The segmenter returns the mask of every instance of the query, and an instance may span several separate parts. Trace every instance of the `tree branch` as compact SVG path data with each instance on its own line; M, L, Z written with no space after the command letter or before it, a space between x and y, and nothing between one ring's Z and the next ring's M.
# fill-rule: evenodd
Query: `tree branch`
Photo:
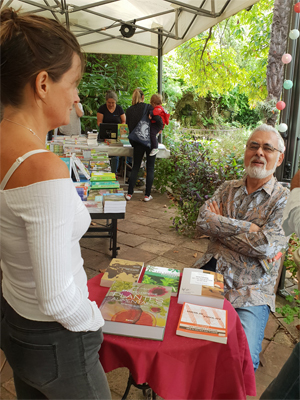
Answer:
M204 52L206 48L208 42L211 37L212 31L212 26L209 30L209 34L207 38L206 39L203 49L201 54L200 61L202 61Z

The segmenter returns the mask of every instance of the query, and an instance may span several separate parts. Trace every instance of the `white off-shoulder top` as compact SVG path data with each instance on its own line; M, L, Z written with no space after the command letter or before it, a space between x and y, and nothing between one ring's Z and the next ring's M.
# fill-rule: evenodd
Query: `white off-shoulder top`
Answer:
M88 212L78 195L71 179L56 179L36 183L23 187L5 190L0 189L0 227L1 245L0 256L3 275L2 289L4 298L18 314L30 320L43 321L57 321L70 331L80 331L97 330L104 325L104 321L96 303L88 300L87 278L83 265L79 241L88 228L91 220Z

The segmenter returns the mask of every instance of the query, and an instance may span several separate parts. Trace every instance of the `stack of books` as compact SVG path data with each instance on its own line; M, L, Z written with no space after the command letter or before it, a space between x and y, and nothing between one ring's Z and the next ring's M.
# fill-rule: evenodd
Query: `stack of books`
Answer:
M97 201L84 201L85 206L88 208L90 213L103 213L103 203L102 199L98 199Z
M97 171L98 172L94 171L91 175L91 189L117 189L121 188L119 183L116 179L116 175L113 173L109 172Z
M98 133L97 131L93 132L95 131L89 132L88 130L87 135L87 145L91 146L95 146L99 143L97 141Z
M92 171L96 171L111 172L110 162L109 160L108 153L100 152L95 149L91 150L90 167L91 172Z
M78 194L80 197L82 201L87 201L89 186L90 188L90 183L88 182L74 182L74 185L76 189Z
M107 193L103 194L104 209L104 213L125 213L126 209L126 201L124 195L125 194L121 192L119 193Z
M115 193L121 193L123 197L124 196L124 192L123 189L119 188L113 189L92 189L90 186L89 189L87 201L94 201L96 197L101 195L102 196L106 193L112 194Z

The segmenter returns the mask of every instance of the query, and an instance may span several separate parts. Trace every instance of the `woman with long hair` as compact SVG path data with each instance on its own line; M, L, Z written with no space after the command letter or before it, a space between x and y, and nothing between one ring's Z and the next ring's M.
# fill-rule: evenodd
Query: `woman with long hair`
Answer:
M87 278L84 270L79 241L88 228L91 220L88 212L77 194L65 163L54 154L44 149L48 131L69 123L70 115L74 102L79 101L77 87L82 75L84 63L79 44L73 34L57 22L37 15L21 14L8 7L0 13L1 31L1 101L4 107L0 136L0 208L2 289L1 306L1 346L13 371L16 390L18 399L110 399L110 393L106 377L100 362L98 353L103 337L101 327L105 324L97 305L88 299Z
M154 176L154 168L156 156L150 156L151 148L145 145L132 140L129 140L133 148L133 166L130 177L129 181L128 192L125 197L129 201L132 197L137 178L144 154L146 153L146 183L144 201L150 201L153 197L151 196L151 192ZM126 112L126 119L129 129L129 133L132 132L142 118L146 107L147 107L147 116L152 109L154 108L149 104L144 103L144 92L138 88L134 90L132 97L132 106L129 107ZM149 141L150 139L150 132L149 134ZM149 123L150 125L150 118Z

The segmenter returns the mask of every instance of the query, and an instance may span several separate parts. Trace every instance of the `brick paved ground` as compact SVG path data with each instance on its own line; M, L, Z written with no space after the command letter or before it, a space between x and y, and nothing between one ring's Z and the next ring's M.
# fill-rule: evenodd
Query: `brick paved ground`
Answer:
M127 205L126 219L118 222L118 244L121 246L117 257L132 260L141 261L160 266L172 266L179 269L192 266L196 259L200 257L207 247L208 239L191 239L178 235L172 227L172 218L175 214L175 208L168 209L170 202L166 195L153 194L154 199L148 203L142 202L143 194L135 194ZM299 338L299 334L296 328L296 322L290 325L285 324L281 315L271 314L265 332L263 344L263 355L264 365L259 367L256 373L257 397L251 397L247 399L258 399L263 391L278 373L289 356L296 342ZM89 279L99 274L99 270L107 267L111 259L111 253L109 249L109 240L102 238L85 238L81 240L82 254L85 261L85 269ZM129 371L125 368L121 368L107 374L113 399L121 399L126 386ZM11 370L2 352L0 364L1 370L1 399L16 399ZM142 391L132 387L128 399L143 399ZM290 292L297 282L287 275L286 282L286 287ZM282 304L286 301L277 295L277 306Z

